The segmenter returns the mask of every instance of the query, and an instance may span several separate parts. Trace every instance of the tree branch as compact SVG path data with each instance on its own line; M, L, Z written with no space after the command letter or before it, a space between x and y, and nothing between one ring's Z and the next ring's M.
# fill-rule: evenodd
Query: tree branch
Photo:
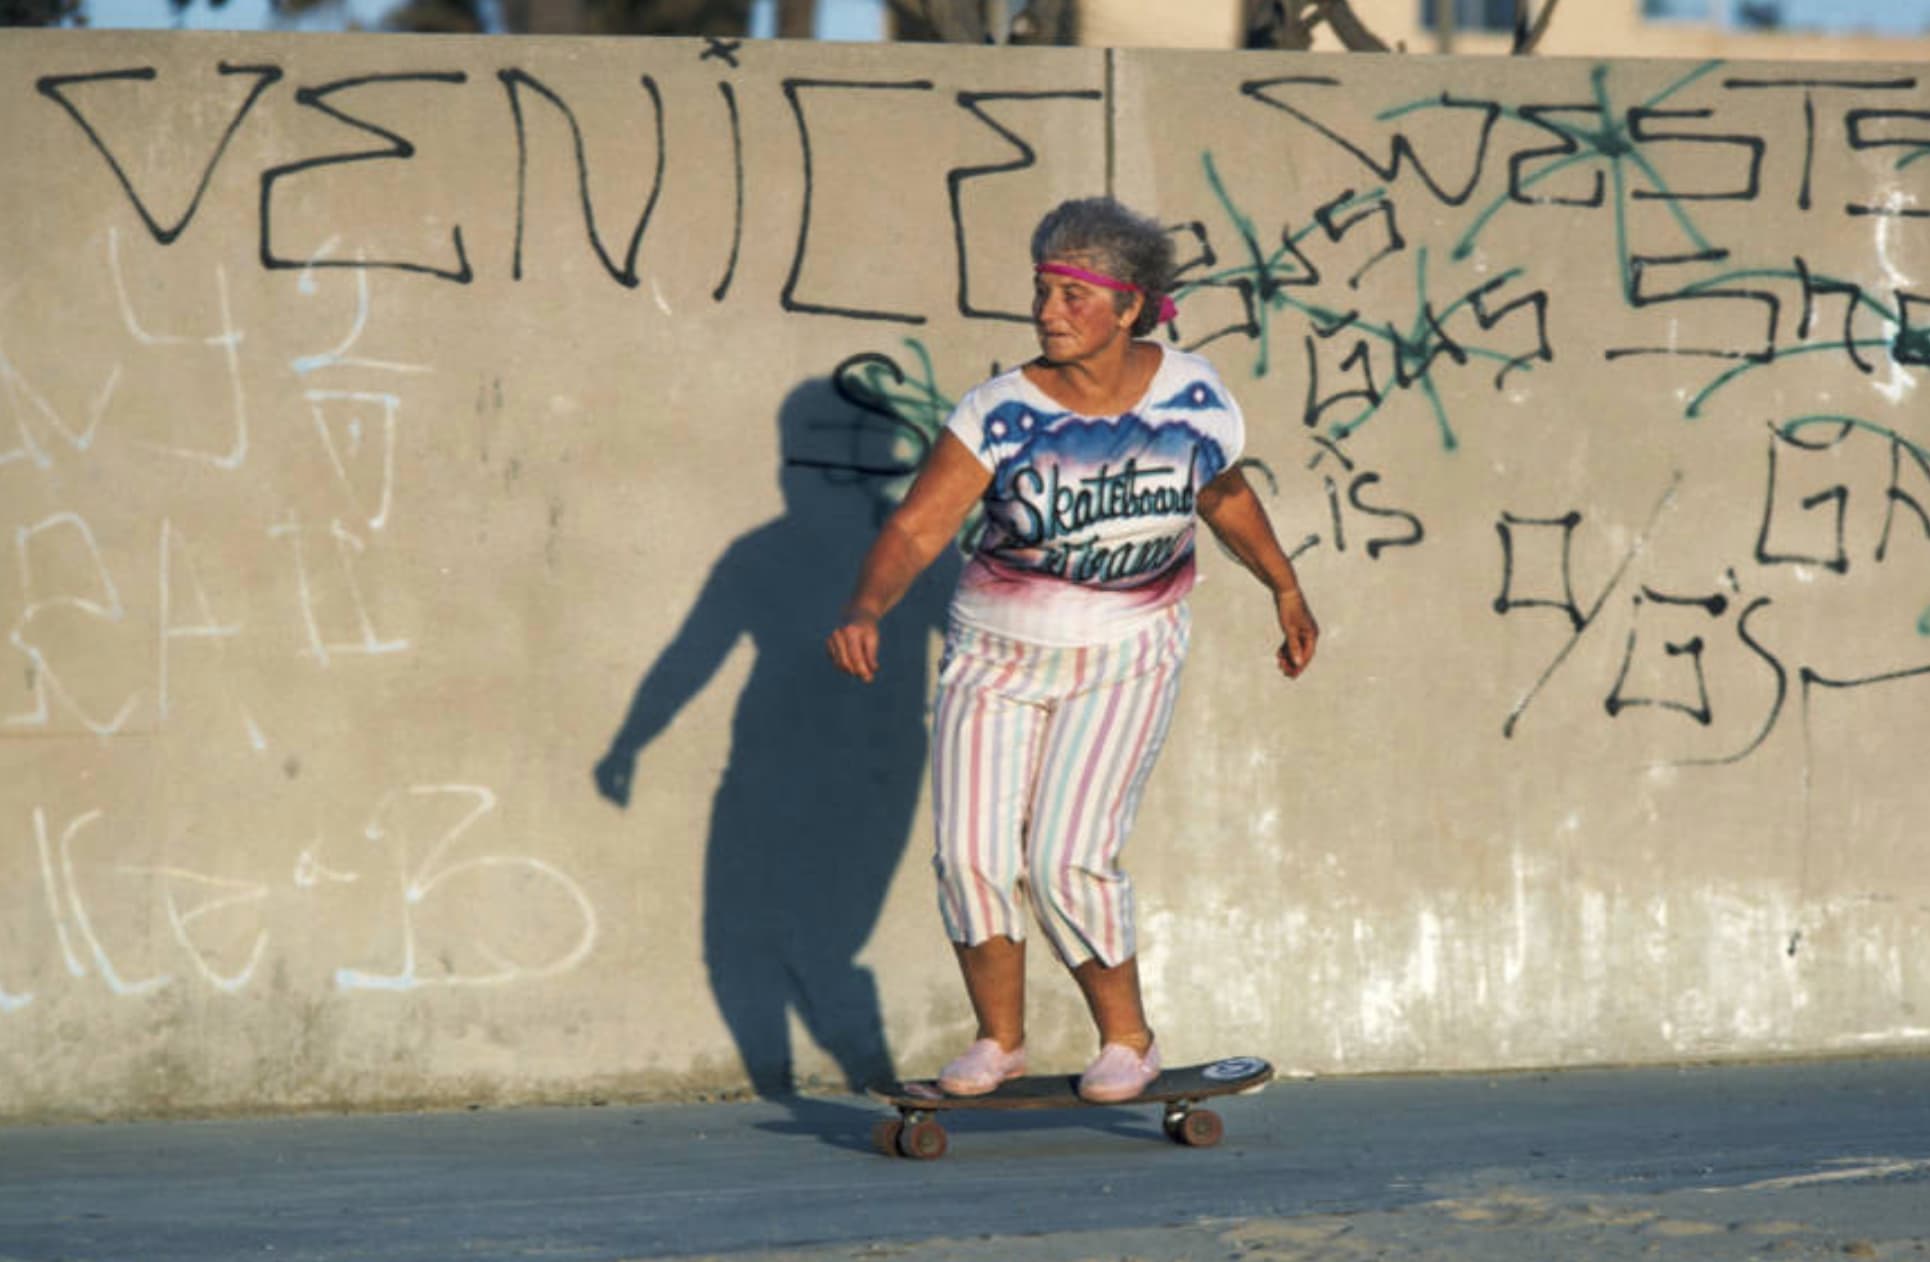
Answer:
M982 7L977 0L889 0L890 7L907 27L912 38L921 38L926 34L944 42L983 44L988 38Z
M1319 19L1326 21L1347 49L1354 52L1388 52L1390 47L1372 32L1353 11L1349 0L1315 0Z
M1324 22L1348 50L1386 52L1389 46L1376 36L1352 10L1350 0L1247 0L1245 12L1245 46L1249 48L1276 48L1299 51L1311 48L1315 28Z
M1545 0L1544 5L1524 39L1518 39L1513 52L1519 56L1533 53L1548 29L1554 13L1561 0Z
M1073 44L1077 42L1076 14L1071 0L1034 0L1012 19L1009 42L1015 45L1050 45Z

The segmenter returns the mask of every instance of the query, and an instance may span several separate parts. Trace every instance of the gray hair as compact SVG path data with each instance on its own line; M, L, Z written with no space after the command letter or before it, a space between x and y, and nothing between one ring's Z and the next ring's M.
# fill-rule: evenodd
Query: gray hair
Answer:
M1035 230L1030 244L1033 264L1077 254L1092 254L1102 272L1140 287L1146 298L1130 332L1143 337L1157 326L1161 299L1174 288L1175 253L1171 239L1155 220L1142 216L1107 196L1067 200L1046 214ZM1119 291L1114 294L1115 309L1123 310L1132 296Z

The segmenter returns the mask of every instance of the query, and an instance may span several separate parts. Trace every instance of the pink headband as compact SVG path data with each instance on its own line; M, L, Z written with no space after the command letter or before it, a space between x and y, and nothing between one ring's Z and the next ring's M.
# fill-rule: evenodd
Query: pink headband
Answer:
M1035 273L1065 276L1113 291L1146 294L1141 286L1100 273L1087 270L1068 264L1053 262L1043 262L1035 265ZM1175 320L1177 313L1176 305L1169 295L1161 295L1158 318L1163 324Z

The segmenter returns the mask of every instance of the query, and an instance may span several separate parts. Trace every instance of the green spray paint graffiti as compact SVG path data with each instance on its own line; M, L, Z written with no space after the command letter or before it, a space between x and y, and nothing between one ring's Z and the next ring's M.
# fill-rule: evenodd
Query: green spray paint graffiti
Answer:
M1766 312L1767 341L1759 349L1624 348L1607 352L1610 359L1651 354L1696 355L1741 360L1713 377L1687 400L1685 419L1699 419L1712 397L1750 372L1797 357L1842 352L1864 373L1873 370L1861 351L1886 351L1899 364L1930 364L1930 329L1909 327L1901 297L1890 307L1852 280L1811 270L1799 257L1792 266L1733 266L1659 294L1644 291L1644 280L1670 267L1716 267L1730 263L1730 250L1714 245L1685 207L1688 201L1717 197L1675 191L1646 149L1657 144L1684 143L1738 148L1749 154L1749 182L1732 196L1754 199L1765 145L1759 137L1656 131L1655 119L1706 117L1707 109L1665 109L1665 105L1724 65L1714 60L1696 66L1638 105L1626 105L1612 93L1613 68L1601 64L1590 70L1591 102L1560 105L1499 106L1500 116L1548 132L1560 144L1518 152L1511 161L1509 189L1482 207L1454 244L1451 255L1456 261L1469 258L1496 217L1511 207L1550 205L1612 209L1618 284L1629 308L1698 301L1755 302ZM1630 209L1637 198L1661 202L1684 239L1686 251L1638 254L1630 239ZM1802 317L1796 333L1802 345L1775 345L1782 298L1771 289L1736 286L1791 283L1800 289ZM1846 297L1842 338L1829 341L1808 341L1816 297ZM1569 170L1599 166L1593 189L1585 196L1524 195ZM1384 110L1377 118L1387 122L1449 104L1430 97ZM1899 172L1930 154L1930 145L1908 144L1893 168ZM1853 330L1858 312L1871 314L1886 332L1858 337ZM1586 114L1583 122L1564 121L1560 114ZM1529 170L1539 158L1555 159Z
M1893 445L1898 452L1910 454L1925 471L1930 472L1930 447L1916 441L1889 426L1860 417L1832 414L1812 414L1791 419L1776 427L1776 432L1784 438L1794 440L1806 431L1819 428L1836 430L1840 433L1861 432L1873 435ZM1905 503L1923 515L1926 509L1893 485L1886 494L1892 503ZM1915 628L1919 635L1930 638L1930 605L1916 619ZM1930 518L1925 519L1926 536L1930 536Z
M1310 397L1307 422L1315 425L1327 407L1343 398L1364 397L1364 405L1354 415L1325 427L1330 438L1343 441L1382 412L1394 390L1418 390L1428 405L1443 450L1456 451L1461 442L1436 379L1436 365L1443 357L1457 365L1484 362L1499 365L1494 384L1498 390L1510 373L1553 358L1546 332L1547 294L1539 290L1508 298L1501 292L1527 277L1527 268L1511 268L1468 289L1438 309L1432 296L1434 270L1427 247L1414 250L1412 314L1379 320L1293 292L1322 285L1323 272L1302 246L1318 231L1333 243L1370 216L1381 213L1390 243L1345 281L1356 290L1362 276L1405 247L1384 189L1346 193L1321 207L1312 223L1282 231L1280 247L1264 249L1255 221L1235 200L1210 150L1201 157L1205 181L1240 243L1241 262L1185 279L1176 294L1182 301L1211 289L1234 289L1241 295L1250 315L1246 323L1191 343L1196 348L1231 332L1241 332L1256 344L1253 376L1269 374L1278 314L1288 312L1303 318L1312 331L1305 338L1311 355L1313 342L1350 334L1359 340L1343 368L1363 362L1368 386L1319 403ZM1537 345L1523 353L1476 344L1447 330L1448 322L1467 311L1484 334L1523 310L1534 314ZM1375 347L1392 354L1392 391L1372 379L1372 352Z

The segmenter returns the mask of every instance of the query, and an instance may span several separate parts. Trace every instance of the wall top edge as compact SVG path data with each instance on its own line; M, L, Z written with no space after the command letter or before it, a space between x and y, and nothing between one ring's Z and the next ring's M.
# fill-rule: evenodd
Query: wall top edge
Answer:
M840 62L970 60L982 63L1059 60L1073 62L1110 59L1119 64L1217 59L1247 63L1318 65L1331 69L1344 64L1383 67L1393 60L1428 66L1466 66L1491 76L1504 65L1531 72L1534 67L1616 64L1701 65L1740 67L1764 74L1795 75L1811 69L1836 76L1897 70L1913 75L1923 73L1923 63L1901 54L1893 59L1795 59L1764 56L1718 57L1668 52L1637 57L1544 53L1518 58L1504 53L1354 52L1141 47L990 46L767 39L721 41L746 53L792 62L803 60ZM81 48L174 47L319 47L338 44L364 47L406 40L410 47L528 47L583 49L593 46L627 44L675 49L703 49L713 41L697 36L398 34L389 32L245 31L121 29L97 30L9 28L0 31L0 48L33 44Z

